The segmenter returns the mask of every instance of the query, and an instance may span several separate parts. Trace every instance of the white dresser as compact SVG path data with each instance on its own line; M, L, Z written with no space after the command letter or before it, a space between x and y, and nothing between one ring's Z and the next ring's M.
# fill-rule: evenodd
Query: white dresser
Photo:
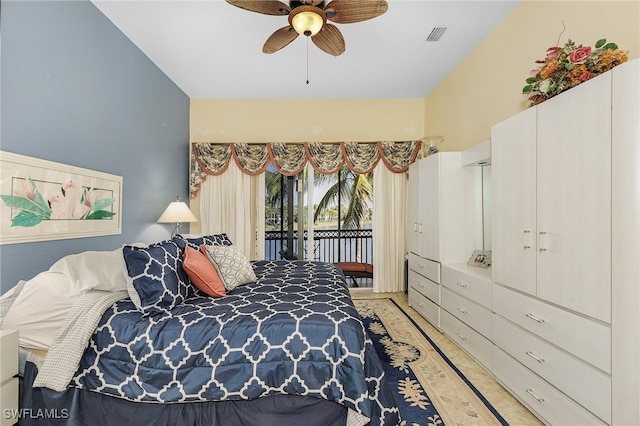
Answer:
M471 267L466 264L444 264L442 268L442 301L441 324L443 332L487 369L491 370L492 338L492 313L491 309L492 297L492 283L490 270L475 267Z
M490 370L513 393L544 421L556 425L635 425L640 424L640 301L640 174L638 160L640 156L640 60L633 60L495 125L492 130L492 241L493 247L492 336L494 345Z
M408 303L434 326L440 328L440 312L441 296L440 273L440 263L427 259L421 257L413 253L409 253L408 258Z
M16 415L18 411L18 396L19 388L17 375L18 373L18 332L9 330L0 330L0 426L7 426L15 424L17 421Z

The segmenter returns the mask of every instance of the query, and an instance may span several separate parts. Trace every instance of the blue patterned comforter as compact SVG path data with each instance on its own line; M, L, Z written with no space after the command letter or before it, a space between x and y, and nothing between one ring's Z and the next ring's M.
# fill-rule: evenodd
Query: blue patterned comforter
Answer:
M340 403L371 419L371 425L393 425L398 423L398 412L379 360L350 297L342 273L332 264L300 261L258 261L253 264L258 281L237 288L219 300L195 295L171 310L170 314L143 317L130 300L119 301L105 312L84 354L71 385L133 401L163 403L241 399L248 400L270 395L287 394L315 396Z

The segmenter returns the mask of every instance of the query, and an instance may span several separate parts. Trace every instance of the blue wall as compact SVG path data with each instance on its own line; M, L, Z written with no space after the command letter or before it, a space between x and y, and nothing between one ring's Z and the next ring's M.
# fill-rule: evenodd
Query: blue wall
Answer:
M171 226L154 223L166 206L179 194L186 200L188 195L189 98L164 74L89 1L1 1L1 43L0 150L12 152L123 176L122 235L6 245L0 246L0 292L5 292L21 279L29 279L65 255L86 250L111 250L129 242L153 242L168 238Z

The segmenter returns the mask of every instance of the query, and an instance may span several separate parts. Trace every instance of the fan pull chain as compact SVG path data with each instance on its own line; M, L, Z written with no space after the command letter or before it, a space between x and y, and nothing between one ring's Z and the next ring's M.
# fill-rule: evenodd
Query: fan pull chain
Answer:
M306 47L306 83L308 86L309 82L309 38L307 35L306 40L307 40Z

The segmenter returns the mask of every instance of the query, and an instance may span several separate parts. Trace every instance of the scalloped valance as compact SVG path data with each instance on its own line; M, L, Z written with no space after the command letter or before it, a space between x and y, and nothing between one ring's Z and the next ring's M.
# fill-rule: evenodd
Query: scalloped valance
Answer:
M294 143L264 143L258 144L236 143L191 143L190 192L192 197L196 196L201 184L208 175L218 175L224 173L232 157L242 172L251 175L257 175L264 172L271 163L282 175L290 176L301 173L308 161L319 174L333 174L346 164L355 174L363 174L372 171L381 158L388 169L395 173L404 173L416 158L422 141L413 141L344 142L336 143L320 143L316 142Z

